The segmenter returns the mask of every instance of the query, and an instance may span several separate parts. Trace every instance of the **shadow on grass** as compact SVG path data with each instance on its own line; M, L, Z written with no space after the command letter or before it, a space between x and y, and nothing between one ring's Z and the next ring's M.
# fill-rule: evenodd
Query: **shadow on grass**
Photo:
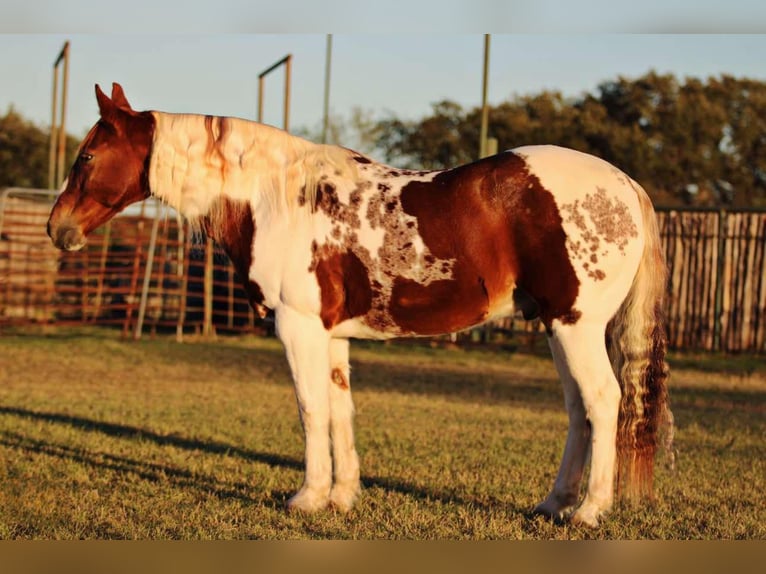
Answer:
M283 507L289 495L287 491L272 492L270 497L255 497L246 493L252 490L252 485L240 482L222 484L218 479L182 468L103 453L94 453L64 445L31 438L9 431L0 431L0 445L74 461L94 467L125 473L132 473L146 480L154 482L170 482L177 486L201 489L222 499L233 498L274 508ZM161 435L152 431L129 425L99 421L66 414L34 411L16 407L0 406L0 414L67 425L79 430L102 433L112 437L149 441L161 446L171 446L182 449L200 451L212 454L237 457L246 460L294 470L304 470L303 462L293 458L269 453L256 452L220 442L186 438L176 435ZM447 504L468 505L475 509L486 511L499 505L524 515L530 509L514 507L505 501L490 501L467 498L458 493L424 488L390 477L362 476L361 481L365 488L379 488L426 501L436 501Z
M499 404L530 408L537 411L550 410L564 412L564 408L561 387L557 379L492 371L457 372L448 368L435 368L431 366L420 368L407 365L384 364L352 360L352 389L391 392L458 399L495 405Z
M106 453L93 453L65 445L33 439L10 431L0 431L0 444L8 447L73 461L90 466L122 473L130 473L152 482L169 482L177 486L193 487L207 491L222 499L235 498L251 502L265 502L250 496L243 492L251 487L244 483L231 483L224 485L210 477L184 469L162 464L152 463Z

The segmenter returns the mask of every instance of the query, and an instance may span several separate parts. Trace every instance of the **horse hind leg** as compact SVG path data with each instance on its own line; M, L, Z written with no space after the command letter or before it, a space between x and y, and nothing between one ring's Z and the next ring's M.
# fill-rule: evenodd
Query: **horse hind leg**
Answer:
M591 429L586 417L585 410L577 383L570 373L562 346L557 338L551 336L549 343L556 368L562 383L566 408L569 420L569 425L565 447L558 473L551 491L545 499L535 507L534 512L559 520L564 519L576 506L579 496L580 488L587 456Z
M334 481L330 495L330 503L336 508L344 512L350 510L360 493L360 478L359 461L355 446L353 426L354 409L350 386L349 343L348 339L332 339L330 345L330 430L334 468Z
M562 379L570 422L566 446L559 472L552 491L538 508L539 512L555 516L561 516L572 509L577 500L588 451L590 446L590 470L584 500L571 516L571 521L597 527L600 516L611 509L613 502L617 423L621 392L610 363L605 344L605 322L581 320L572 325L554 322L550 344L558 370Z

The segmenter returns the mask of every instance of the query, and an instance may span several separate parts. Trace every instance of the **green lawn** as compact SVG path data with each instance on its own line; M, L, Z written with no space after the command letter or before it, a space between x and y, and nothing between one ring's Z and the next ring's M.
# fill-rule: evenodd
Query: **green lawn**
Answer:
M656 503L639 508L618 506L597 530L555 524L528 513L552 484L565 439L566 421L560 387L549 357L499 351L448 349L396 344L352 343L352 381L357 409L356 429L365 491L358 505L348 515L330 511L312 516L286 514L285 502L302 481L302 438L289 375L280 344L272 339L249 337L178 343L169 338L125 342L110 330L56 331L49 335L16 333L0 336L0 538L117 538L144 539L315 538L396 539L573 538L762 539L766 534L766 442L766 370L761 360L697 356L675 357L672 362L671 397L676 420L677 469L658 464Z

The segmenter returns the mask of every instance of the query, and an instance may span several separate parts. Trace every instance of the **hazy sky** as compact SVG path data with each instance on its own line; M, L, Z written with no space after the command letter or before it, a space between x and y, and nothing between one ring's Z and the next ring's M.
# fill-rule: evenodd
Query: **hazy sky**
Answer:
M702 78L723 74L766 80L766 4L763 0L597 0L394 0L368 2L353 0L131 0L128 4L96 0L3 0L0 13L0 114L12 105L41 126L51 122L52 65L65 40L72 42L67 123L69 132L81 136L98 117L93 88L97 82L108 91L113 80L121 83L135 108L225 115L256 118L257 74L290 52L293 56L291 127L318 128L322 119L327 31L333 31L331 111L346 116L355 105L381 116L389 112L403 118L418 118L429 112L431 104L449 98L468 108L481 104L483 32L491 32L489 100L495 104L515 94L529 94L552 88L574 97L620 75L636 77L652 70ZM268 77L264 121L280 126L284 72L280 70Z
M326 45L326 34L244 35L111 34L85 35L70 33L0 35L0 112L4 113L10 105L42 126L51 122L52 65L65 40L72 42L67 126L70 132L80 136L98 117L93 89L96 82L108 90L114 80L122 84L134 108L227 115L256 118L257 74L290 52L293 56L291 126L319 127L322 117ZM489 101L496 104L512 95L554 89L572 97L595 89L600 82L622 75L633 78L651 70L704 78L712 75L729 74L766 80L766 35L492 34L490 52ZM399 117L416 118L428 113L433 102L449 98L468 108L481 103L483 39L482 34L410 35L363 34L353 35L334 34L330 110L345 115L356 105L381 115L389 111ZM265 122L282 126L283 71L278 71L268 77L265 99Z

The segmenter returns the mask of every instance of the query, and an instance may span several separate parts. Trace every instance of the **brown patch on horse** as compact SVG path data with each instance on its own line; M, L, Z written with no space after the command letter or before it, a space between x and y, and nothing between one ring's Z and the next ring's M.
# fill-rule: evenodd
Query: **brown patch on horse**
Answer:
M341 390L349 390L349 384L343 372L340 368L333 368L331 372L331 381L338 386Z
M395 281L389 313L401 327L422 334L445 332L464 327L481 320L494 306L508 300L515 285L537 304L528 306L528 311L534 308L549 329L553 319L574 320L573 305L579 291L579 281L569 259L562 219L553 196L530 171L521 156L508 152L440 173L431 182L410 182L402 190L400 199L404 212L417 218L418 232L433 255L441 259L454 260L453 280L422 285L400 280Z
M208 139L207 144L207 150L206 154L209 162L214 165L219 165L222 179L226 179L226 171L228 163L223 152L225 141L232 129L231 121L228 117L206 115L204 119L204 124Z
M317 186L316 197L316 201L312 211L320 210L334 221L348 225L351 228L357 229L361 226L358 213L361 196L361 189L353 192L348 205L340 201L335 185L330 182L322 182ZM354 196L358 197L354 203Z
M329 329L345 320L367 314L372 307L373 293L367 268L357 254L351 251L341 251L334 249L325 252L322 257L318 257L313 264L321 294L321 311L320 316L326 329Z
M231 260L240 279L243 283L251 304L261 318L265 317L267 310L262 304L264 297L260 286L249 278L249 273L252 262L252 250L256 229L251 207L248 202L233 200L221 195L210 209L209 214L201 219L203 225L207 234L215 240L224 250Z

